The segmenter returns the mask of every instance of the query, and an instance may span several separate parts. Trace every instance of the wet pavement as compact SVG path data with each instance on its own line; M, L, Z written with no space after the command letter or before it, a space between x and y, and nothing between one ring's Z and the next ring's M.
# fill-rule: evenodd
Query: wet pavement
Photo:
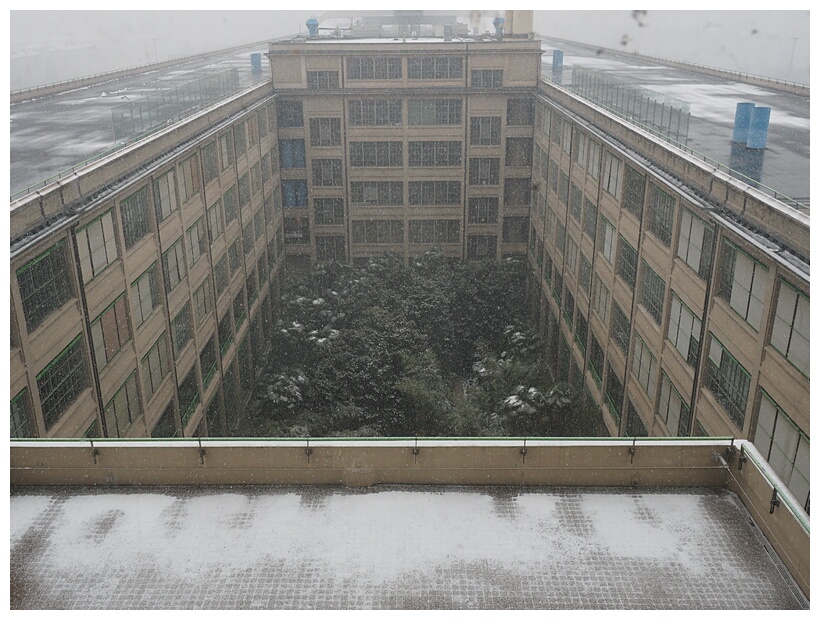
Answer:
M806 605L769 554L734 494L714 489L679 490L418 486L381 486L369 488L236 486L232 487L12 488L10 507L10 600L12 609L742 609L794 609Z

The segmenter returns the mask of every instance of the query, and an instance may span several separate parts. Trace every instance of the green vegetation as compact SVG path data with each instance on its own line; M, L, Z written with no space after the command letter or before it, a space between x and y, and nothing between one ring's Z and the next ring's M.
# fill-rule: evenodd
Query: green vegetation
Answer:
M241 434L261 436L546 436L593 435L596 421L579 413L577 396L569 386L549 384L543 346L538 337L524 326L524 265L515 261L474 265L451 261L432 251L405 265L401 259L387 256L362 266L331 264L317 266L310 275L290 280L283 298L282 316L275 331L271 359L257 389L257 397Z

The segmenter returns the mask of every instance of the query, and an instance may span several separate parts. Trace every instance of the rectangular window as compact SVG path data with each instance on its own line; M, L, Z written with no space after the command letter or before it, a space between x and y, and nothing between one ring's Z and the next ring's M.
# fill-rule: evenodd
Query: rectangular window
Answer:
M185 277L186 273L183 251L182 237L180 237L162 255L162 259L163 273L165 281L165 290L166 294L170 293L179 283Z
M619 235L619 240L618 263L616 273L628 285L630 289L634 291L636 282L637 266L637 252L625 239L622 235Z
M251 190L254 195L258 193L262 190L262 181L261 162L257 162L253 164L250 171L251 175Z
M403 183L400 181L356 181L351 183L351 201L353 205L392 206L399 206L403 204Z
M585 164L586 148L586 135L575 127L574 132L574 141L575 145L574 154L573 154L575 163L583 168Z
M463 105L461 99L426 99L422 100L410 99L408 103L408 124L412 126L425 125L460 125L462 121L462 109Z
M66 253L66 243L61 241L54 246L27 263L16 272L27 329L29 333L33 332L45 319L75 296Z
M247 172L240 177L237 183L238 193L238 198L240 209L250 205L251 194L249 175Z
M471 117L470 130L470 145L501 145L501 117Z
M316 236L316 258L320 261L328 261L343 262L346 260L345 239L344 235L335 235L333 236Z
M189 258L189 264L192 266L197 263L200 258L205 254L206 250L204 223L203 218L199 218L186 232Z
M194 318L196 326L201 326L211 310L212 299L210 281L207 277L196 290L193 295L194 307Z
M132 424L141 413L141 406L136 384L136 372L132 372L127 379L104 409L104 416L109 437L123 437Z
M222 204L221 200L216 200L218 201L207 210L208 228L208 236L211 243L221 235L223 231L222 212Z
M377 142L350 142L350 165L354 167L399 167L403 166L403 151L402 142L398 141L381 141Z
M572 125L569 121L565 121L562 126L561 137L561 147L562 151L568 155L571 153L572 135Z
M174 173L173 170L153 181L153 186L155 209L157 216L159 222L164 221L177 208L176 197L174 182Z
M410 181L408 186L409 194L409 205L457 205L461 204L461 183L458 181Z
M623 404L624 395L623 382L621 378L613 367L609 365L606 384L606 401L609 409L618 426L620 426L621 416L621 411Z
M218 157L216 141L213 141L206 145L202 148L205 184L207 185L218 177L220 171Z
M28 438L33 436L32 430L33 426L31 422L31 408L27 394L27 389L24 389L11 400L10 429L10 437L13 439Z
M583 195L581 190L573 182L571 185L570 191L569 212L570 216L580 224L582 217L582 211Z
M216 355L214 337L212 336L207 342L200 353L199 357L202 376L203 387L206 388L215 375L217 368L217 359Z
M468 235L467 240L467 258L470 260L495 260L497 256L497 235Z
M809 345L810 323L810 308L809 297L789 284L784 280L780 278L777 302L770 343L807 377L810 373L810 350Z
M689 406L672 383L666 373L661 371L661 386L660 395L658 401L658 414L664 422L669 432L673 436L685 437L689 436L689 426L691 419Z
M233 133L229 131L218 138L222 170L226 169L234 163L234 152Z
M155 262L133 282L131 286L132 312L134 323L138 326L142 324L151 314L160 302L157 283L156 266Z
M130 340L126 311L126 297L124 292L91 323L91 335L92 347L94 351L96 364L99 370L104 368L108 363L121 349L124 344Z
M186 424L193 414L200 401L200 396L196 372L196 366L194 365L183 380L178 387L178 392L182 424L184 429Z
M558 194L559 173L559 169L557 163L551 159L549 161L549 175L550 188L554 193Z
M348 57L346 60L346 77L350 80L402 80L402 59L398 57Z
M471 70L471 85L473 88L486 89L501 89L503 86L503 70L497 69L483 69L481 70Z
M759 414L754 439L754 444L780 479L786 486L805 511L809 512L810 472L810 448L809 439L766 392L762 391Z
M224 253L214 266L214 279L217 297L220 297L227 288L229 280L227 259L227 255Z
M590 295L592 275L592 269L591 262L586 257L582 251L580 254L580 266L578 279L581 289L585 291L587 295Z
M340 118L332 118L311 118L309 122L310 126L310 140L311 146L318 147L322 147L337 146L341 145L341 127Z
M665 281L643 260L642 274L641 297L640 302L646 309L658 325L661 324L663 312L665 291Z
M307 86L308 90L324 90L339 89L339 73L336 71L307 71Z
M312 159L312 182L314 186L342 186L342 163L341 159Z
M631 213L640 220L642 215L645 193L645 176L629 166L625 167L624 183L623 206Z
M532 184L531 178L506 178L504 184L504 206L529 206L531 198Z
M234 336L232 317L230 309L228 309L225 314L219 322L218 327L218 336L220 344L220 351L223 357L231 344Z
M36 378L46 430L50 429L88 386L88 379L86 371L83 341L80 334L38 374Z
M724 238L721 249L719 270L718 296L725 300L752 328L759 332L762 315L763 306L768 286L768 269L729 241Z
M460 220L411 220L409 223L409 240L411 244L431 244L454 243L460 242Z
M344 224L344 200L341 198L314 198L313 202L314 206L314 223L317 225L339 225Z
M681 209L681 220L677 256L693 269L701 279L706 279L711 269L712 255L712 246L714 235L714 228L703 220L694 215L688 209Z
M593 332L591 336L590 341L589 368L596 383L600 386L603 374L602 375L604 360L604 352Z
M167 375L171 368L171 362L168 355L166 334L164 331L148 352L142 359L141 363L142 373L142 382L145 392L145 399L148 403L155 392L158 390L163 380Z
M565 257L565 264L567 272L574 276L577 272L578 256L578 245L571 236L567 236L566 241L564 257Z
M222 199L223 201L224 211L226 226L228 226L238 217L238 201L236 185L231 185L228 190L224 194Z
M286 100L278 99L276 103L277 123L280 128L290 128L303 127L303 106L301 100Z
M77 246L80 263L80 268L84 282L88 282L99 274L110 264L118 258L118 254L115 240L113 216L113 210L109 211L98 217L85 226L77 230L76 234Z
M307 181L302 179L291 179L287 180L283 180L281 184L282 200L284 208L299 208L308 206L308 198Z
M521 217L504 217L503 221L502 238L503 242L508 243L527 243L529 227L529 216Z
M733 422L742 430L744 421L750 384L750 375L740 363L727 351L716 337L710 334L711 339L707 363L706 386L713 394L726 411Z
M601 152L602 148L600 144L591 140L588 142L589 148L589 157L587 163L587 172L593 179L598 180L600 172Z
M243 155L247 150L247 136L245 122L240 122L236 125L235 125L233 130L235 147L237 156Z
M611 153L607 152L604 163L603 189L616 198L620 197L622 174L621 176L622 163L620 159L616 157Z
M657 378L657 361L640 335L636 331L635 336L635 346L633 354L633 358L632 370L642 388L649 398L651 402L654 398L654 394Z
M498 198L494 197L473 197L469 199L468 214L468 222L472 224L493 224L498 222Z
M667 336L686 362L693 368L697 368L699 342L701 330L701 321L678 297L673 290L670 305L670 319Z
M564 301L563 310L566 321L571 328L574 325L575 301L574 297L567 287L565 287Z
M351 126L393 126L402 124L402 100L372 99L368 100L351 100L348 104L348 113L349 121Z
M120 202L120 214L122 226L125 249L127 250L134 246L137 242L150 232L150 221L148 207L148 194L147 187L144 187L139 190Z
M506 158L505 162L507 166L532 166L532 138L507 138L507 143Z
M672 228L674 220L675 197L669 194L653 184L651 184L650 198L648 210L647 223L648 230L667 247L670 247L672 234Z
M233 306L234 319L237 331L239 330L245 319L247 314L245 300L244 290L240 290L234 299Z
M585 199L584 206L584 225L583 232L587 235L590 240L595 241L598 212L597 208L589 199Z
M627 356L629 344L631 324L628 316L624 313L619 304L615 301L612 305L612 321L610 329L610 336L625 356Z
M191 313L190 302L187 302L171 322L171 331L174 355L175 359L179 359L181 353L193 337L193 325Z
M408 146L409 158L409 166L414 167L452 167L461 165L461 155L462 147L460 141L411 141Z
M201 190L201 184L199 160L198 155L193 155L182 162L181 167L181 176L180 180L182 199L184 203L191 198Z
M499 185L499 158L470 158L469 165L469 185Z
M597 274L595 276L595 283L593 297L593 308L596 313L600 317L602 322L606 325L607 321L610 294L609 290Z
M355 220L352 224L352 240L354 244L398 244L404 242L404 228L403 221L399 220Z
M511 98L507 100L507 106L506 121L507 125L522 126L533 125L534 117L534 100L530 97L526 98Z
M284 219L284 233L286 244L302 244L300 245L310 244L310 225L309 218L293 218L289 217Z
M463 58L454 56L436 56L432 57L412 57L408 58L408 79L412 80L429 79L461 79L463 76Z
M559 181L558 198L560 203L566 205L568 201L569 195L569 178L567 174L562 170L561 172L560 170Z
M174 437L178 435L178 434L174 412L174 405L172 400L168 405L163 412L154 427L151 431L150 436L153 438Z
M306 167L305 150L304 139L285 139L279 141L279 145L280 165L282 169L300 169Z
M601 218L601 225L599 229L598 244L598 250L603 257L608 263L613 264L615 259L615 250L616 246L615 241L615 229L612 225L603 215Z
M588 323L586 318L582 313L580 306L577 312L575 328L575 340L582 354L585 353L587 347L588 327Z
M238 238L228 247L228 257L231 277L242 267L242 240Z

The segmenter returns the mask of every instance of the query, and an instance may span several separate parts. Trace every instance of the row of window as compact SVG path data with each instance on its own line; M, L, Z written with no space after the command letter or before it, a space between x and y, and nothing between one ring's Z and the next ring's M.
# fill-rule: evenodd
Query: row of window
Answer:
M407 59L407 76L409 80L454 80L463 78L463 57L443 57L411 57ZM348 58L346 64L346 77L351 80L400 80L402 76L401 58L365 58ZM470 72L470 83L473 88L486 89L503 89L503 69L477 69ZM322 71L306 71L307 90L335 90L340 88L339 71Z
M407 99L407 124L411 126L462 125L464 99ZM402 99L354 99L347 102L348 121L351 126L403 126ZM341 119L337 117L316 117L309 120L310 143L313 147L341 146ZM501 135L501 116L470 117L471 145L499 145ZM534 101L530 98L511 98L507 100L506 125L529 126L533 121ZM304 120L301 100L279 100L277 104L280 114L280 127L304 127Z

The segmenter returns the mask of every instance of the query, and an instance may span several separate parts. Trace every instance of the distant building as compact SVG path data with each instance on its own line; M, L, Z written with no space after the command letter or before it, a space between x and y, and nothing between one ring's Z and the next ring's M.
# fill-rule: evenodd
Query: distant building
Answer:
M457 261L528 257L532 314L549 345L552 378L573 383L600 412L602 432L615 436L715 435L751 438L807 510L809 499L809 216L694 158L541 77L541 42L528 35L526 14L515 17L525 30L503 36L366 39L314 36L269 44L272 81L250 89L11 203L11 437L120 437L221 435L228 432L248 397L266 357L284 270L301 270L321 260L357 261L392 251L408 258L435 246Z

